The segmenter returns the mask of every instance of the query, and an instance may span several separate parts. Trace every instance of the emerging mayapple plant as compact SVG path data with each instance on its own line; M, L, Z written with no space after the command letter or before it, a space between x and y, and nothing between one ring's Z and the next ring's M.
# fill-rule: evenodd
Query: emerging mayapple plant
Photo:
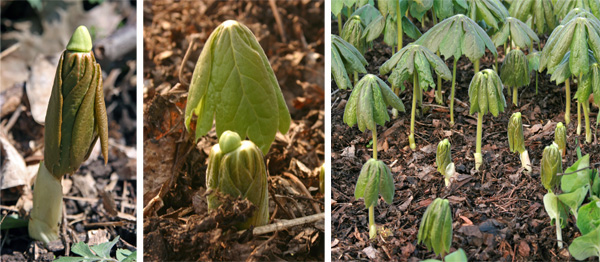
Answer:
M451 154L451 145L448 139L443 139L445 140L440 141L437 147L436 162L437 166L437 170L444 176L445 186L448 187L451 181L450 180L453 176L455 172L455 166L452 161Z
M223 23L212 32L204 46L196 64L190 85L185 114L185 126L190 132L192 116L197 116L195 131L195 140L207 134L212 127L214 118L217 134L219 138L225 130L234 131L244 138L248 137L252 141L266 154L275 138L276 132L287 133L291 120L287 106L274 73L264 52L257 40L250 30L242 24L232 20L228 20Z
M541 178L544 188L551 192L557 186L559 182L559 178L556 173L562 173L562 159L558 147L555 143L551 143L553 144L545 147L542 157L541 162Z
M508 134L509 148L512 153L519 152L522 166L527 172L531 172L532 169L531 164L529 157L528 152L525 148L524 143L524 139L522 123L521 115L520 111L512 114L508 124Z
M554 138L554 143L557 144L562 156L565 156L566 152L566 140L567 142L566 128L563 124L562 122L559 122L556 127L555 129Z
M509 91L512 86L513 94L513 104L518 107L518 88L528 85L530 80L529 73L529 69L527 56L519 49L512 49L506 56L503 63L501 68L500 77L504 85L506 85L509 89Z
M338 36L332 34L331 39L331 69L333 78L340 89L345 89L353 87L348 74L352 74L357 78L359 73L366 73L365 65L367 65L367 62L361 53L353 46ZM354 83L358 82L358 79L354 79Z
M206 174L206 178L207 188L213 191L207 197L208 209L211 210L217 209L221 204L215 192L218 192L236 197L246 198L255 205L257 209L251 218L237 226L241 229L245 229L251 226L259 226L267 224L269 216L268 203L268 190L266 169L263 155L260 149L253 142L246 140L242 141L240 136L236 133L231 131L226 131L219 137L219 143L213 146L209 154L209 161Z
M449 252L452 240L452 215L448 200L444 199L436 198L427 208L421 220L418 233L418 244L422 243L426 245L427 249L431 251L432 247L435 254L443 256Z
M369 220L370 238L373 239L377 235L377 230L374 218L374 212L372 211L377 204L378 197L381 195L387 204L392 204L394 193L394 184L391 172L388 166L382 161L374 159L369 159L362 167L355 189L355 198L358 199L364 196L365 207L369 209Z
M365 53L367 46L366 40L363 36L364 26L365 26L360 16L356 15L350 17L346 23L345 23L341 33L341 37L346 41L355 47L361 54Z
M41 162L35 184L33 206L28 227L30 236L45 243L58 239L58 226L62 213L62 189L61 182L63 175L72 173L78 169L83 161L87 159L98 138L100 138L102 153L106 164L108 153L108 142L107 119L103 90L101 69L92 52L92 43L90 35L86 27L81 26L76 29L60 59L56 72L45 120L44 149L44 161Z

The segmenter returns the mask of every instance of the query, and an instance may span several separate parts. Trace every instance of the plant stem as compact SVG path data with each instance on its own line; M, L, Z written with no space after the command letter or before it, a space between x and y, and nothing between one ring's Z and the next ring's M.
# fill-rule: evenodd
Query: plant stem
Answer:
M376 160L377 160L377 133L376 126L374 130L372 130L373 142L373 159Z
M370 239L374 239L376 237L377 233L377 228L375 223L374 214L374 205L373 205L368 208L369 220L369 233Z
M536 70L536 95L538 95L538 73Z
M479 59L477 59L473 62L474 66L474 72L475 74L479 72L480 64L480 63Z
M516 106L518 106L518 89L515 85L515 87L513 87L513 104Z
M477 127L476 148L475 158L476 166L476 170L478 170L482 163L482 150L481 152L482 144L482 134L483 118L483 114L479 112L478 114L477 123Z
M62 177L56 178L46 167L42 160L39 166L39 170L35 182L33 196L33 208L30 215L28 230L31 238L42 241L46 244L51 241L59 238L58 231L58 226L62 216L62 203L63 197L61 181Z
M442 90L442 80L440 75L438 73L437 78L437 90L435 98L436 98L436 102L440 105L444 104L443 103ZM439 51L437 51L437 56L439 57L440 55ZM434 19L436 19L435 18L435 14L434 15ZM436 20L434 20L434 25L435 23L435 21Z
M565 82L566 99L565 112L565 122L566 126L568 126L570 122L570 102L571 98L570 91L570 82L568 78L567 78Z
M456 71L458 58L454 57L453 66L452 84L451 87L450 107L450 126L453 126L455 122L454 121L454 113L453 115L454 109L453 111L454 103L455 92L456 76Z
M416 150L416 147L414 135L415 115L417 101L418 91L416 91L420 88L418 85L418 77L417 72L414 72L413 81L413 97L412 102L411 121L410 130L409 141L409 145L412 150Z
M358 77L358 72L354 72L354 85L356 85L359 80Z
M338 27L338 34L341 35L342 29L342 16L341 12L337 15Z
M397 38L398 44L398 51L402 49L403 45L402 40L403 31L402 24L402 18L403 14L401 14L400 9L400 5L398 4L396 4L396 9L397 27L397 34L398 40Z
M585 127L586 139L586 143L591 143L592 141L592 136L590 127L589 112L589 104L588 100L586 100L580 105L582 106L585 119Z
M577 135L581 135L581 105L579 101L577 101L577 118L578 122L577 127Z
M562 233L560 225L560 219L557 219L555 220L556 224L556 233L558 241L557 242L559 249L561 249L563 248L562 237Z
M521 158L522 167L527 171L525 172L530 173L532 170L532 168L527 149L520 154L520 160Z

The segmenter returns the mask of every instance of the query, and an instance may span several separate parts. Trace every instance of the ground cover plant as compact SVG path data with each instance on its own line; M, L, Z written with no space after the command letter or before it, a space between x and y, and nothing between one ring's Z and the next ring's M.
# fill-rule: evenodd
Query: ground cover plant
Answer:
M542 64L544 49L554 44L548 39L567 24L587 18L585 56L593 57L595 29L590 15L584 12L557 19L552 1L526 1L529 6L511 7L511 2L487 1L467 1L467 10L456 12L441 21L434 21L435 10L430 9L418 20L408 12L404 13L423 34L415 43L410 37L403 37L404 48L417 44L444 58L447 67L454 65L455 84L454 95L445 95L447 106L436 104L436 89L416 90L413 76L397 83L397 76L382 74L383 65L399 52L385 42L385 34L375 38L364 53L366 74L373 74L389 85L401 87L397 96L405 103L422 98L421 115L414 119L415 132L411 132L409 115L401 113L378 129L378 139L345 125L343 117L351 97L357 95L351 89L340 90L332 80L332 260L376 260L387 261L448 260L463 255L460 261L528 261L532 260L559 261L580 259L596 261L597 234L595 221L597 214L592 204L598 203L591 192L600 162L600 147L594 122L597 110L594 92L569 90L570 98L588 99L592 143L586 143L586 135L578 135L576 122L564 124L565 86L554 80L569 69L570 59L564 56L573 52L563 52L551 74ZM382 197L376 198L374 223L381 229L374 239L369 236L369 213L361 200L354 195L363 164L371 158L372 148L377 148L378 161L383 161L389 169L395 187L391 203ZM444 256L430 244L422 242L421 226L425 219L426 210L437 198L446 199L451 207L452 237ZM524 83L501 83L501 67L495 67L497 55L499 64L505 63L510 51L519 55L519 76ZM523 85L517 89L519 104L501 108L504 96L513 96L514 87ZM587 86L594 75L582 78L566 76L574 86ZM543 175L553 168L542 167L544 161L552 164L547 167L558 167L556 158L565 169L555 168L555 176ZM453 163L455 171L448 187L446 180L449 163ZM555 161L543 156L546 145L553 150ZM478 121L483 112L497 113L497 116ZM593 70L593 62L573 66ZM338 35L336 20L332 19L332 34ZM382 0L367 3L380 10ZM410 138L412 133L418 142L413 149ZM451 87L451 82L442 82L443 91ZM506 12L502 9L511 10L520 9L517 13ZM522 157L526 151L530 164ZM540 73L535 82L533 71ZM522 33L512 38L512 31ZM590 171L580 175L582 168ZM582 41L570 41L566 46ZM482 165L477 169L476 158ZM576 113L574 106L568 113ZM537 81L537 92L532 91ZM503 40L498 44L491 39ZM484 77L486 85L480 85Z
M157 1L144 4L145 60L144 79L148 85L144 97L144 259L151 261L196 261L219 260L229 261L302 260L323 260L324 253L323 200L320 175L324 157L323 56L324 32L322 24L324 1L274 1L272 6L269 2L243 1ZM352 90L350 63L355 63L354 70L362 63L355 49L340 39L341 68L345 69L348 90Z

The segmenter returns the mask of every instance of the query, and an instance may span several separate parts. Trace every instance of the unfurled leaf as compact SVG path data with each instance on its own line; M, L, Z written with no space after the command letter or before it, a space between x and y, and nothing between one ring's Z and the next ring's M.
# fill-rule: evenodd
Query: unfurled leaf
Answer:
M588 258L592 256L600 256L600 226L597 226L595 229L586 234L576 238L569 246L569 252L575 259L579 260L583 260Z
M552 75L550 79L558 84L563 83L572 76L569 66L570 54L571 54L569 50L565 55L562 61L558 65L551 69L549 68L547 72ZM593 63L596 63L596 59L595 59L591 50L588 50L588 58L589 66L591 67Z
M364 198L366 208L377 205L378 196L381 195L386 202L386 203L391 204L393 200L394 192L394 184L392 175L390 170L384 162L373 159L369 159L362 167L355 189L355 199Z
M580 187L573 191L569 193L565 192L557 196L561 202L565 205L570 208L571 212L575 215L577 215L579 207L583 202L584 201L589 189L589 185L585 185L585 186Z
M338 36L333 35L331 36L332 46L331 50L332 56L332 75L339 89L343 89L352 88L352 83L351 85L349 74L358 73L366 73L365 65L367 65L367 62L360 52L353 46Z
M427 90L428 87L435 87L436 84L431 73L431 68L433 68L436 74L447 80L452 78L450 71L444 62L436 55L426 48L422 46L414 44L409 44L395 54L378 69L382 75L386 74L392 71L395 76L388 79L392 84L393 87L397 87L400 82L411 79L413 74L417 73L420 82L419 84L420 88Z
M524 23L518 19L511 17L507 17L498 31L492 36L492 40L496 47L503 45L510 39L517 47L524 49L531 47L535 43L539 42L539 38L531 28Z
M410 0L408 1L409 11L410 15L420 21L423 19L424 14L432 8L434 0Z
M562 19L567 16L570 11L578 8L583 9L593 14L597 17L600 17L600 0L562 0L560 1L556 1L554 7L555 13L558 19Z
M427 208L421 220L418 233L418 243L421 244L421 243L425 244L428 250L432 249L436 255L444 254L449 252L452 239L452 215L448 200L444 199L436 198Z
M551 219L551 225L555 225L558 220L561 229L566 226L568 217L565 206L553 192L549 192L543 196L543 201L545 210L548 215Z
M531 71L535 71L537 72L539 68L539 64L541 53L542 52L536 51L532 51L527 55L528 65L528 69L531 73Z
M349 98L344 111L343 121L351 127L358 123L359 130L364 132L365 129L374 130L376 124L383 125L390 119L387 110L388 105L402 112L406 111L401 101L383 81L376 76L371 74L367 74L357 83Z
M467 0L469 7L467 13L470 18L478 21L482 20L489 26L495 29L499 28L498 24L505 20L509 15L508 10L502 4L499 0Z
M488 111L494 116L498 116L499 112L504 112L506 105L506 101L503 94L503 86L500 78L494 70L486 69L475 74L469 86L469 97L471 106L470 107L470 114L478 113L486 115Z
M591 181L591 177L590 174L592 170L588 169L590 161L590 155L585 155L579 159L571 166L565 170L565 173L572 173L574 174L570 174L561 176L561 191L568 193L573 192L579 188L585 185L589 185ZM578 170L582 170L575 173L574 172Z
M512 49L506 56L503 63L500 72L500 77L504 85L511 87L520 87L528 85L530 81L529 72L529 68L528 61L526 56L521 50L517 49Z
M433 5L433 10L436 16L440 21L452 16L456 14L463 13L467 10L468 6L466 0L434 0Z
M576 224L578 228L582 235L585 235L594 230L595 228L600 227L600 199L595 199L579 208L577 220Z
M98 256L105 258L110 258L110 254L111 250L114 246L119 240L120 236L118 236L111 241L98 244L90 247Z
M588 11L584 9L579 8L575 8L575 9L570 10L567 14L562 20L560 24L563 25L564 25L573 19L579 17L583 17L589 19L598 19L598 18Z
M557 145L553 143L552 145L546 146L543 152L541 163L541 174L540 174L543 186L548 190L552 191L559 182L559 178L556 173L562 173L562 158Z
M553 30L557 24L556 18L554 14L554 8L551 0L521 0L519 1L515 1L510 5L509 12L511 16L516 18L524 22L529 19L533 19L535 26L536 31L540 34L544 34Z
M230 20L223 23L212 32L204 46L196 65L191 81L185 113L185 123L187 130L191 130L191 120L194 115L198 117L196 121L195 136L196 140L207 134L215 122L217 137L227 130L237 132L241 137L248 138L261 148L262 152L266 154L275 138L276 131L286 134L292 121L275 75L263 50L255 37L247 27L235 21Z

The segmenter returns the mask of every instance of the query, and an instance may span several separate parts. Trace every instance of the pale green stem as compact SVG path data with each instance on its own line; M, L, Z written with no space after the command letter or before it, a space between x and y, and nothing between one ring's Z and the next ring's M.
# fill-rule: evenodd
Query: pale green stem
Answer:
M559 249L561 249L563 248L562 237L562 233L560 225L560 219L557 219L555 220L556 224L556 233L558 241L557 242Z
M375 223L374 212L374 205L373 205L368 208L369 220L369 233L370 239L374 239L376 237L377 233L377 228Z
M571 98L570 91L570 82L568 78L567 79L565 82L566 97L565 114L565 124L568 126L570 122L570 102Z
M373 143L373 159L376 160L377 160L377 133L376 126L373 131L372 129Z
M587 143L591 143L592 141L592 135L590 126L589 111L589 104L588 100L584 100L586 101L583 101L581 106L582 106L585 119L585 125L586 137L586 141Z
M409 138L409 145L412 150L416 150L416 147L414 134L415 118L415 114L417 101L418 91L416 91L420 88L418 85L418 76L416 71L414 75L413 92L412 106L411 117L410 133Z
M579 101L577 101L577 122L578 120L577 129L577 135L581 135L581 106Z
M338 25L338 34L341 35L342 29L342 16L341 12L337 15Z
M516 106L518 106L518 89L515 85L515 87L513 87L513 104Z
M358 72L354 72L354 85L356 85L359 80L358 77Z
M435 98L436 98L436 102L441 105L443 104L442 89L442 80L440 75L438 73L437 78L437 90ZM440 54L438 50L437 53L437 54L439 58ZM435 25L435 21L434 19L434 23ZM434 16L435 18L435 15Z
M538 95L538 74L537 69L535 73L536 73L536 95Z
M495 56L495 68L494 68L497 74L499 72L498 63L498 56Z
M39 165L39 169L35 181L33 195L33 207L29 217L28 231L31 238L42 241L46 244L59 238L58 232L59 228L58 226L62 216L62 204L63 197L61 181L63 177L56 178L46 167L42 160Z
M480 60L478 59L477 58L474 62L474 72L475 74L479 72L480 64Z
M402 15L400 11L400 5L396 3L396 7L397 25L398 51L402 49L403 45L402 40L403 31L402 24Z
M483 115L480 111L478 114L477 123L477 127L476 148L475 158L476 166L476 170L478 170L482 163L482 152L481 147L482 149L482 133L483 119Z
M458 58L454 57L453 68L452 83L451 88L450 107L450 126L453 126L455 122L454 121L454 113L453 115L454 109L453 111L454 105L455 90L456 78L456 71Z

